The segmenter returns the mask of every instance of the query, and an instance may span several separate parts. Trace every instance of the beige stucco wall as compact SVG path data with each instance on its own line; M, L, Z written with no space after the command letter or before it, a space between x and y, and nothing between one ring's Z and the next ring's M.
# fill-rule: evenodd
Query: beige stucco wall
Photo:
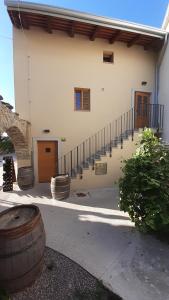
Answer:
M29 120L32 126L32 136L36 141L36 138L46 139L56 139L60 141L60 137L65 137L67 142L59 143L60 147L59 151L60 155L65 153L88 137L125 112L132 106L134 99L134 91L147 91L152 93L152 103L153 101L155 72L156 53L149 51L144 51L143 47L137 46L127 48L126 44L117 42L111 45L105 40L97 39L91 43L87 37L79 36L72 38L68 37L65 33L58 32L53 34L48 34L40 29L34 28L34 29L22 31L14 28L14 56L15 78L15 88L16 110L23 118ZM78 112L74 111L74 87L90 88L91 92L91 112ZM109 64L103 63L103 51L114 51L114 64ZM42 129L50 129L50 134L44 134ZM147 81L147 86L142 86L141 81Z
M97 162L100 163L107 163L107 174L105 175L95 175L95 170L92 170L92 167L89 168L89 170L84 170L83 173L83 178L84 179L80 180L78 175L76 179L71 179L71 189L72 191L85 190L90 188L107 187L112 187L113 185L118 183L118 181L119 177L123 176L122 170L121 169L124 164L123 161L131 157L135 152L137 147L138 147L140 138L141 130L140 131L140 132L134 134L134 140L132 141L130 136L127 141L126 139L123 144L123 150L119 145L118 148L113 148L112 153L112 157L110 157L107 153L107 156L102 157L100 161Z
M160 66L159 73L159 103L164 104L164 121L163 136L166 141L169 142L169 121L168 123L169 115L169 41L168 43Z

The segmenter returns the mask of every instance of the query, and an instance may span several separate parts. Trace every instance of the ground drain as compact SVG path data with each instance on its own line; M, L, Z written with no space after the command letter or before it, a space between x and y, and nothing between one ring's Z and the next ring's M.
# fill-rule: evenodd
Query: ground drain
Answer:
M79 197L83 197L87 196L87 194L80 192L75 194Z

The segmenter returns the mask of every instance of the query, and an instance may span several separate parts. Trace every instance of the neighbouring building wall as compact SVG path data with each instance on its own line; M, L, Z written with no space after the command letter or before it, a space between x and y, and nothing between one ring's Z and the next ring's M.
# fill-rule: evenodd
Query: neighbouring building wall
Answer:
M164 122L163 137L168 143L169 141L169 121L168 123L169 115L169 43L168 43L163 57L161 63L159 73L159 97L158 95L159 102L160 104L164 104Z
M168 5L165 16L163 21L162 28L162 29L167 31L168 33L169 31L169 3Z
M167 42L167 45L163 55L160 63L159 74L159 91L158 100L160 104L164 104L164 122L163 137L166 142L169 142L169 124L168 120L169 116L169 79L168 81L169 75L169 39ZM163 25L163 29L169 32L169 5L168 8L166 12L166 15L164 19Z
M88 137L96 132L131 108L134 102L134 91L146 91L152 93L152 102L154 101L155 67L157 55L151 51L144 51L143 47L139 46L133 46L129 48L124 43L116 42L111 45L106 40L98 39L92 42L87 37L79 36L72 38L68 37L66 33L58 32L49 34L37 28L22 31L14 28L14 53L15 87L16 110L21 117L31 122L32 138L57 139L60 145L59 154L64 154ZM86 88L90 88L91 98L91 112L74 111L74 87ZM103 63L103 51L112 51L114 54L114 64ZM44 129L49 129L50 133L46 134L42 133ZM147 82L147 86L142 86L143 81ZM61 143L62 136L67 140Z
M168 32L169 32L169 22L167 26L165 27L167 28L163 28Z

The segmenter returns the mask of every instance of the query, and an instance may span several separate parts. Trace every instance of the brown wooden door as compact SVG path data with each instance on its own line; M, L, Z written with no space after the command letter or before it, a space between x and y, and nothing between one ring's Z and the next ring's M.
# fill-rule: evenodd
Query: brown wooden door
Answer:
M57 171L57 167L58 149L58 143L55 141L38 141L38 172L39 182L50 182L52 176L56 176Z
M136 129L140 128L149 127L150 109L150 98L151 94L146 92L135 92L134 110L135 112L135 127Z

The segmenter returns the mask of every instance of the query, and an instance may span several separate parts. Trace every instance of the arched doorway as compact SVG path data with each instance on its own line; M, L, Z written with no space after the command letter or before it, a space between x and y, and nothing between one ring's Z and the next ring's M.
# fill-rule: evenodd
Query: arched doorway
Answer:
M13 143L17 159L19 166L20 166L26 163L26 165L30 165L30 153L29 149L28 144L25 139L25 138L19 128L15 126L9 127L11 128L6 129L6 131L8 135L11 139L12 143Z
M31 153L30 132L30 123L22 119L20 119L18 114L13 112L5 105L0 102L0 132L1 134L5 132L6 132L14 146L16 157L17 163L17 167L31 166L32 165L31 158Z

